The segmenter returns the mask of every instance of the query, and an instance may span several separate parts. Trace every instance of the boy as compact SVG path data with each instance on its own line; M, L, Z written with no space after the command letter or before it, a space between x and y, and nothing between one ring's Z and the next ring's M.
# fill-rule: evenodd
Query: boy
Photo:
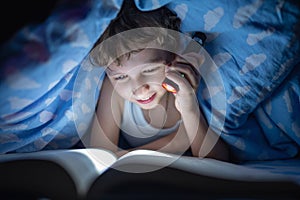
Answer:
M182 154L190 148L193 157L210 157L222 160L228 160L228 150L224 142L220 139L215 143L217 135L209 128L201 112L195 93L197 89L200 77L196 69L197 62L188 62L172 50L168 51L165 49L175 49L180 46L179 37L170 30L179 31L180 25L180 19L173 13L165 7L149 12L143 12L137 9L133 1L125 1L119 14L109 25L91 52L91 57L98 66L106 66L106 76L103 82L94 123L94 128L91 134L91 146L108 149L120 156L133 149L149 149L178 154ZM176 93L169 93L161 86L166 78L178 86ZM119 141L123 136L131 148L121 151L118 146Z

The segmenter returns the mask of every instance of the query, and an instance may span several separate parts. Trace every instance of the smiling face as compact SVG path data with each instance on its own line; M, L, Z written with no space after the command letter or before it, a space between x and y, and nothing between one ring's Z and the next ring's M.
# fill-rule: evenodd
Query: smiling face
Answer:
M165 77L165 69L172 60L171 54L165 51L160 50L156 49L145 49L136 53L132 53L129 57L123 57L120 61L120 66L116 63L111 64L106 70L108 76L114 88L119 95L125 99L137 104L144 109L151 109L158 105L161 99L166 92L166 91L161 85Z

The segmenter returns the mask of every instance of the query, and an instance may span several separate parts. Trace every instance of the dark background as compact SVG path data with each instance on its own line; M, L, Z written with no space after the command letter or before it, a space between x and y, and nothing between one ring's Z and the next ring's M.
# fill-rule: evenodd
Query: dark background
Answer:
M6 0L1 3L0 10L1 8L0 17L0 28L1 26L0 34L1 32L0 39L1 44L9 39L20 29L26 25L30 23L37 24L43 22L49 15L55 6L58 0Z

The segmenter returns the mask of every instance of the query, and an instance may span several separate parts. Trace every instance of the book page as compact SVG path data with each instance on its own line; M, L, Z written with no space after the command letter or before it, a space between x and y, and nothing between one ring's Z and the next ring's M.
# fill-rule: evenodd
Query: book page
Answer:
M116 156L112 153L106 150L100 149L82 149L60 150L46 150L37 152L25 153L17 153L0 155L0 163L3 162L17 160L35 159L42 160L47 160L52 161L62 166L70 175L73 179L75 183L78 195L82 196L86 193L93 182L96 178L100 175L110 166L117 160Z
M118 170L131 173L144 173L152 171L158 170L161 168L166 167L168 166L179 158L179 155L161 152L152 150L140 149L139 150L135 150L127 153L120 157L119 158L111 167ZM138 165L143 165L139 168Z
M149 150L135 150L124 155L119 158L117 162L112 165L113 168L127 172L134 173L141 173L153 171L165 167L169 167L174 168L185 171L195 174L207 176L217 178L230 180L251 181L286 181L290 180L289 177L283 174L276 174L266 171L268 170L256 169L232 163L209 158L201 158L165 153ZM129 164L142 164L142 167L137 167Z
M253 181L281 181L288 180L287 177L281 174L276 174L266 171L267 170L256 169L231 163L208 158L199 158L187 156L182 156L168 153L164 153L150 150L136 150L128 153L122 156L118 159L112 152L101 149L92 149L53 150L51 150L29 153L20 153L0 155L0 163L14 160L31 159L48 160L57 163L67 170L75 182L79 196L84 196L96 179L109 168L114 168L114 169L131 173L142 173L154 171L166 167L174 168L195 174L230 180Z

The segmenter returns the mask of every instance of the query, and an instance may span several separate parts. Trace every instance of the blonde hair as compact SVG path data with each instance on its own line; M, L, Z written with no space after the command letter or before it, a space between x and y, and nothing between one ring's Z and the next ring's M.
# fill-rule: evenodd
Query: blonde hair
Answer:
M146 48L155 48L170 49L177 48L176 46L178 39L178 35L172 32L179 31L181 22L177 15L171 11L167 7L163 7L150 11L140 11L136 6L133 0L124 0L122 7L116 18L112 20L102 35L91 50L90 57L94 65L101 66L106 66L113 62L120 63L120 59L129 58L131 54Z

